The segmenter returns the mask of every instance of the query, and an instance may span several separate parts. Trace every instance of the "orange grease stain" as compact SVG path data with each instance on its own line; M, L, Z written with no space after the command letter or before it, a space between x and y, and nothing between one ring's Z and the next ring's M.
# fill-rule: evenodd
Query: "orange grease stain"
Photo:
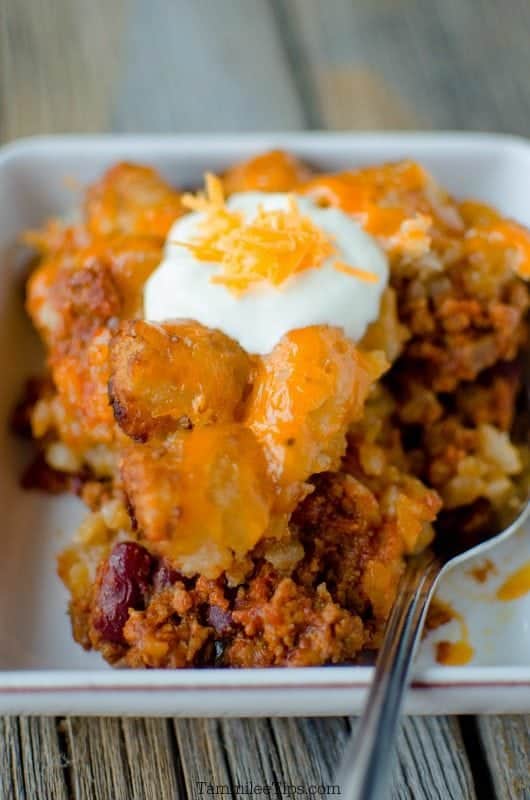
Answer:
M491 575L496 574L496 568L494 564L488 558L484 562L474 567L468 571L468 574L472 576L477 582L481 583L485 583Z
M446 624L456 617L456 613L452 607L447 603L435 596L432 601L429 608L426 623L427 630L434 630Z
M524 565L510 575L499 588L496 593L496 599L506 602L522 597L530 592L530 561Z
M469 634L464 618L448 604L442 601L436 600L435 613L439 620L437 624L443 624L453 619L458 622L460 629L460 639L455 642L447 641L441 641L436 644L436 651L435 656L438 663L449 666L457 666L464 665L470 662L474 655L474 649L469 642ZM431 628L436 626L431 625Z
M437 643L436 648L436 659L438 663L450 666L458 666L467 664L473 658L474 650L472 646L464 640L454 642L442 641Z

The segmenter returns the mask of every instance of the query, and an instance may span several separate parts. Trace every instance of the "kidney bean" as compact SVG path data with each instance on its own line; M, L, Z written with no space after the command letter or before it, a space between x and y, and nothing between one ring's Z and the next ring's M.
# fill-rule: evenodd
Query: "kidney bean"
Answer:
M145 607L152 586L153 558L145 548L134 542L120 542L114 547L104 568L96 603L96 610L93 620L94 626L106 640L124 645L123 628L129 616L129 609L141 610Z

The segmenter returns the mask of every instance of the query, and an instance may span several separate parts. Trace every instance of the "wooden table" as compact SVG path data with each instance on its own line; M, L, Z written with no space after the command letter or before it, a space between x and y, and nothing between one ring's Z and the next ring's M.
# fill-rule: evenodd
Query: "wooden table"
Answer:
M456 128L530 134L530 2L524 0L250 0L0 0L0 142L35 133L113 131L155 132L327 128L341 129ZM355 720L336 719L268 720L206 720L4 718L0 723L0 798L162 798L211 796L210 783L228 791L239 784L284 784L283 797L292 785L321 785L329 781L346 737ZM530 717L408 718L402 725L392 798L480 798L530 798Z

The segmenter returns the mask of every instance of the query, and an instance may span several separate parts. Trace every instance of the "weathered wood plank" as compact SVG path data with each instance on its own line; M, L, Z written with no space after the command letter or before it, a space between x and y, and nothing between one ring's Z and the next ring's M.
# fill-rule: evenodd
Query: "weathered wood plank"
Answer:
M175 735L179 753L178 758L185 788L189 798L199 798L207 795L207 785L232 788L232 777L227 767L224 743L221 737L220 721L212 719L203 719L191 720L179 719L173 721Z
M526 0L511 0L507 3L485 0L464 3L459 0L446 0L442 3L426 3L422 0L375 0L353 3L349 0L335 0L329 4L317 0L280 0L294 16L326 124L346 128L431 127L505 131L526 134L530 133L530 95L527 90L527 77L530 71L530 6Z
M168 723L164 720L67 719L62 724L69 755L61 754L54 719L15 720L3 719L0 742L2 763L10 766L0 771L0 797L68 797L63 767L68 766L70 781L75 798L173 798L179 794L179 777L177 773L181 769L187 797L207 796L207 784L232 789L258 783L271 785L271 792L284 795L294 786L329 786L333 792L333 776L348 734L347 720L341 719L209 720L177 720L173 722L178 753L174 753ZM456 721L446 718L412 718L404 721L399 743L399 756L394 775L393 798L416 798L475 797L470 773Z
M173 741L170 723L165 720L147 719L124 719L121 724L131 780L133 798L156 798L172 800L178 796L178 785L175 754L173 748Z
M473 6L454 0L433 7L416 0L376 0L369 4L352 4L347 0L335 0L332 7L317 0L272 0L272 8L260 0L200 0L192 4L173 3L168 0L95 0L89 4L80 0L3 0L0 30L0 135L3 140L36 132L96 130L113 126L119 130L236 130L304 127L306 117L331 127L431 127L495 128L525 133L530 130L530 99L525 87L530 65L530 8L524 0L511 0L509 16L495 0L476 0ZM279 30L285 43L302 51L291 64L282 47ZM311 81L321 107L322 119L307 108L312 96ZM302 87L292 70L302 60ZM490 69L492 63L503 63L503 69Z
M38 797L65 800L68 796L66 777L66 760L61 751L56 723L53 718L19 718L0 718L0 797L4 800L31 800Z
M175 2L168 0L135 0L127 19L126 46L123 63L124 77L117 85L114 124L115 130L158 131L229 131L291 129L304 128L304 115L279 37L276 21L267 2L260 0L195 0L191 3Z
M327 128L339 130L376 130L423 129L427 125L400 94L393 91L378 72L370 67L354 66L328 66L318 69L316 79L320 106L323 120Z
M295 129L305 126L304 114L278 33L278 21L268 4L259 0L199 0L193 3L174 3L169 0L96 0L92 2L56 0L4 0L0 30L0 141L34 133L115 130L141 131Z
M398 751L394 768L391 797L397 800L413 799L432 800L451 797L472 800L475 796L472 776L457 722L454 718L442 717L432 718L412 717L403 720L397 745ZM287 780L290 784L310 783L332 787L334 777L348 734L347 720L342 719L310 719L306 720L271 720L276 744ZM351 721L352 730L356 730L358 719Z
M18 722L21 747L23 775L28 797L52 797L56 800L66 799L68 795L67 779L68 775L68 766L66 754L61 750L58 731L57 720L53 718L21 718Z
M125 800L132 795L132 787L119 719L98 719L68 718L63 721L63 730L67 746L72 787L75 800L87 800L94 797L108 798L112 797L118 800Z
M62 723L67 744L72 788L76 800L95 798L119 800L165 798L172 799L177 796L177 776L171 739L169 722L165 720L120 719L96 719L68 718Z
M24 783L20 751L20 743L17 719L12 717L2 717L0 721L0 795L8 800L18 797L24 798Z
M408 717L403 720L398 741L398 761L394 773L393 798L401 800L415 800L420 797L424 800L445 800L449 798L472 800L476 797L470 766L456 717Z
M499 800L530 800L530 716L484 716L478 718L478 729L496 793Z
M418 718L406 718L402 725L398 742L398 751L393 776L391 797L397 800L408 798L430 800L449 797L460 797L472 800L475 796L472 777L457 722L451 718ZM348 734L346 719L311 719L307 720L272 720L271 725L285 780L292 785L305 784L323 785L333 791L334 777ZM351 720L353 731L359 720Z
M272 731L270 721L266 719L252 720L244 720L221 720L220 727L221 734L226 750L227 764L234 785L243 787L253 782L272 786L277 781L285 780L284 766L281 762ZM276 791L272 794L278 796L280 792Z
M253 783L267 786L271 796L285 796L295 791L293 787L322 787L331 796L336 793L334 777L349 731L348 721L341 718L326 719L198 720L178 720L174 722L184 779L189 796L205 796L218 786L217 791L245 793ZM473 780L456 719L443 718L412 718L404 720L398 743L398 756L394 770L392 796L395 800L414 799L437 800L448 797L475 799Z
M110 124L111 104L121 59L125 9L128 0L3 0L0 4L0 141L38 133L75 132L90 132L108 129Z
M209 786L225 793L231 791L240 794L248 793L252 785L267 786L272 797L286 796L294 785L320 785L333 771L344 743L348 727L343 719L299 720L235 719L231 720L175 720L174 724L184 778L189 797L207 796Z
M331 784L350 731L350 726L346 718L332 718L328 719L274 719L270 722L275 744L283 770L286 782L292 785L305 784Z

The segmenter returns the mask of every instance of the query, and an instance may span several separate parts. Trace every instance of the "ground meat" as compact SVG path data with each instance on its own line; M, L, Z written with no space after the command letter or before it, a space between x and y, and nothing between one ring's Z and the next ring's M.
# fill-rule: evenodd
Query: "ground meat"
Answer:
M456 404L460 415L467 424L478 425L486 423L493 425L504 431L510 431L513 424L517 397L521 387L522 364L518 361L499 363L482 374L476 383L460 385L456 395Z
M290 666L310 666L326 663L342 663L352 660L362 647L365 639L362 619L334 603L324 584L319 584L315 590L309 592L289 578L282 579L271 594L270 587L274 582L274 576L270 577L265 566L257 575L247 592L243 592L236 602L233 619L242 626L242 632L235 635L227 650L225 660L229 665L241 667Z
M293 517L293 524L298 527L305 555L303 560L295 571L302 584L309 588L323 580L333 599L342 605L364 615L371 613L368 600L362 589L362 578L369 560L374 555L383 521L379 505L374 495L358 481L348 475L324 474L313 479L314 490L300 505Z
M527 339L525 316L528 308L528 292L518 278L510 277L507 284L501 280L497 286L497 297L483 299L467 294L468 288L461 285L461 272L469 266L460 264L457 269L447 271L442 289L437 278L425 279L418 277L411 281L398 280L397 293L400 319L411 334L404 347L403 357L399 367L400 371L420 375L423 383L436 392L453 392L462 381L474 381L480 373L499 362L512 360Z

